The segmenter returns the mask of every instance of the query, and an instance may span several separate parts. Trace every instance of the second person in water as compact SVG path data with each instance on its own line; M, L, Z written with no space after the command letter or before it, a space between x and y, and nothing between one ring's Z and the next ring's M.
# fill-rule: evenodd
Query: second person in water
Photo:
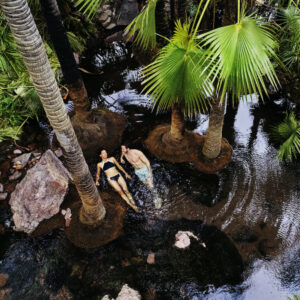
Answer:
M128 189L126 182L118 170L119 168L125 175L127 179L132 177L122 168L114 157L108 157L107 152L104 148L100 153L99 157L100 156L102 160L101 162L97 164L96 186L99 186L99 182L100 174L101 170L103 170L107 178L108 182L113 188L127 203L127 204L133 208L135 212L139 212L131 194Z

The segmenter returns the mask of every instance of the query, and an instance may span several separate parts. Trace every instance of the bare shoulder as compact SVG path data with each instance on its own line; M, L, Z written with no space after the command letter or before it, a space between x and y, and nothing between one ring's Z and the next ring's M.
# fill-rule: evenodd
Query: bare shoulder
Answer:
M131 152L132 150L134 154L139 155L144 155L142 151L135 149L131 149Z
M110 157L107 159L115 162L116 161L115 157Z
M102 168L103 162L99 162L97 165L97 168Z

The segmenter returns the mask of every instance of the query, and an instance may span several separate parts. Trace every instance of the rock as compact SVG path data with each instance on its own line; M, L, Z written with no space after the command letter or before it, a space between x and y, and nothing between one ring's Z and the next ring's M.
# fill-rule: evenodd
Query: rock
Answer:
M120 9L119 14L119 18L117 24L118 25L122 25L127 26L139 13L138 2L136 1L123 0Z
M126 284L122 287L122 288L120 292L115 300L141 300L141 295L135 290L131 288ZM100 300L114 300L114 298L111 298L107 295L106 295Z
M2 224L0 224L0 235L3 235L5 232L5 226Z
M98 19L101 23L105 22L108 18L109 17L111 16L111 12L110 10L110 14L106 12L101 13L100 17Z
M9 277L7 274L0 273L0 288L4 287L6 284Z
M3 184L0 183L0 192L1 194L4 190L4 188Z
M39 158L41 155L41 153L39 152L34 152L33 155L35 158Z
M110 23L107 27L106 25L106 29L109 30L110 30L116 27L117 25L114 23Z
M182 249L189 247L191 242L190 241L190 237L192 237L197 240L199 239L191 232L189 231L178 231L175 236L176 240L175 244L173 245L176 247Z
M70 176L69 173L58 158L54 154L50 149L43 154L41 159L33 168L29 169L24 179L16 186L15 191L11 194L10 203L15 225L15 230L19 231L23 231L31 234L42 220L51 218L51 217L59 212L59 208L68 190L68 184Z
M22 173L18 171L16 171L13 175L9 176L9 181L13 181L19 179L22 175Z
M2 201L6 200L6 199L8 195L8 193L6 192L4 193L0 193L0 201Z
M30 158L32 153L31 152L29 153L25 153L19 156L18 156L11 161L15 164L18 162L22 165L23 169L26 166Z
M61 148L58 148L58 149L54 151L55 155L59 158L63 156L63 153Z
M112 19L110 18L112 17L108 17L106 21L102 23L102 26L106 28L110 23Z
M141 295L135 290L131 288L126 284L122 287L122 288L116 299L117 300L141 300Z
M22 154L22 151L18 149L15 149L13 152L13 154L17 155Z
M149 264L155 264L155 254L154 253L150 253L149 255L148 253L147 262Z

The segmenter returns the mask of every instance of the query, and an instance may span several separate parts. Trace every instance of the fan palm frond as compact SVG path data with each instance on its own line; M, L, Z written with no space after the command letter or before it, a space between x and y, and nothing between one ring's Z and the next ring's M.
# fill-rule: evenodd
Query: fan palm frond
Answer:
M274 135L279 141L284 141L280 148L278 156L281 160L291 160L297 156L300 152L300 123L297 121L294 113L286 114L285 120L274 129Z
M76 6L79 6L79 9L90 18L94 17L97 12L101 6L103 1L104 0L72 0L74 1Z
M198 61L203 59L204 50L199 47L189 32L190 24L182 24L179 20L176 24L175 34L168 45L162 48L154 62L149 65L144 69L143 73L145 77L143 84L145 84L144 90L151 98L158 110L169 110L175 103L179 103L184 110L186 114L190 116L198 112L206 109L208 105L207 96L212 95L212 86L208 80L205 80L206 77L201 64L197 64Z
M221 27L199 36L201 43L204 47L208 47L211 52L204 63L212 67L209 76L212 76L222 100L224 99L226 93L231 93L233 97L239 99L243 95L256 93L263 97L263 92L267 93L264 78L265 75L274 88L277 88L279 82L271 61L272 58L280 62L275 52L275 48L277 47L277 43L270 27L259 20L251 16L245 16L243 10L237 24Z
M156 33L155 12L156 4L158 0L148 0L147 4L136 18L126 27L125 31L128 35L128 38L131 38L136 32L137 34L135 41L136 43L144 49L150 48L155 48L156 44Z

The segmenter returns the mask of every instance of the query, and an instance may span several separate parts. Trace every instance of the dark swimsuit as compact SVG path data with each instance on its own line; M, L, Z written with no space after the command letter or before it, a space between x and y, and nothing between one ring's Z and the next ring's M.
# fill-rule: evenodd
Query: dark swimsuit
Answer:
M116 167L116 165L112 162L108 160L109 161L103 162L103 171L105 171L113 167ZM118 181L118 180L120 176L120 174L118 174L112 177L107 177L108 180L111 180Z

